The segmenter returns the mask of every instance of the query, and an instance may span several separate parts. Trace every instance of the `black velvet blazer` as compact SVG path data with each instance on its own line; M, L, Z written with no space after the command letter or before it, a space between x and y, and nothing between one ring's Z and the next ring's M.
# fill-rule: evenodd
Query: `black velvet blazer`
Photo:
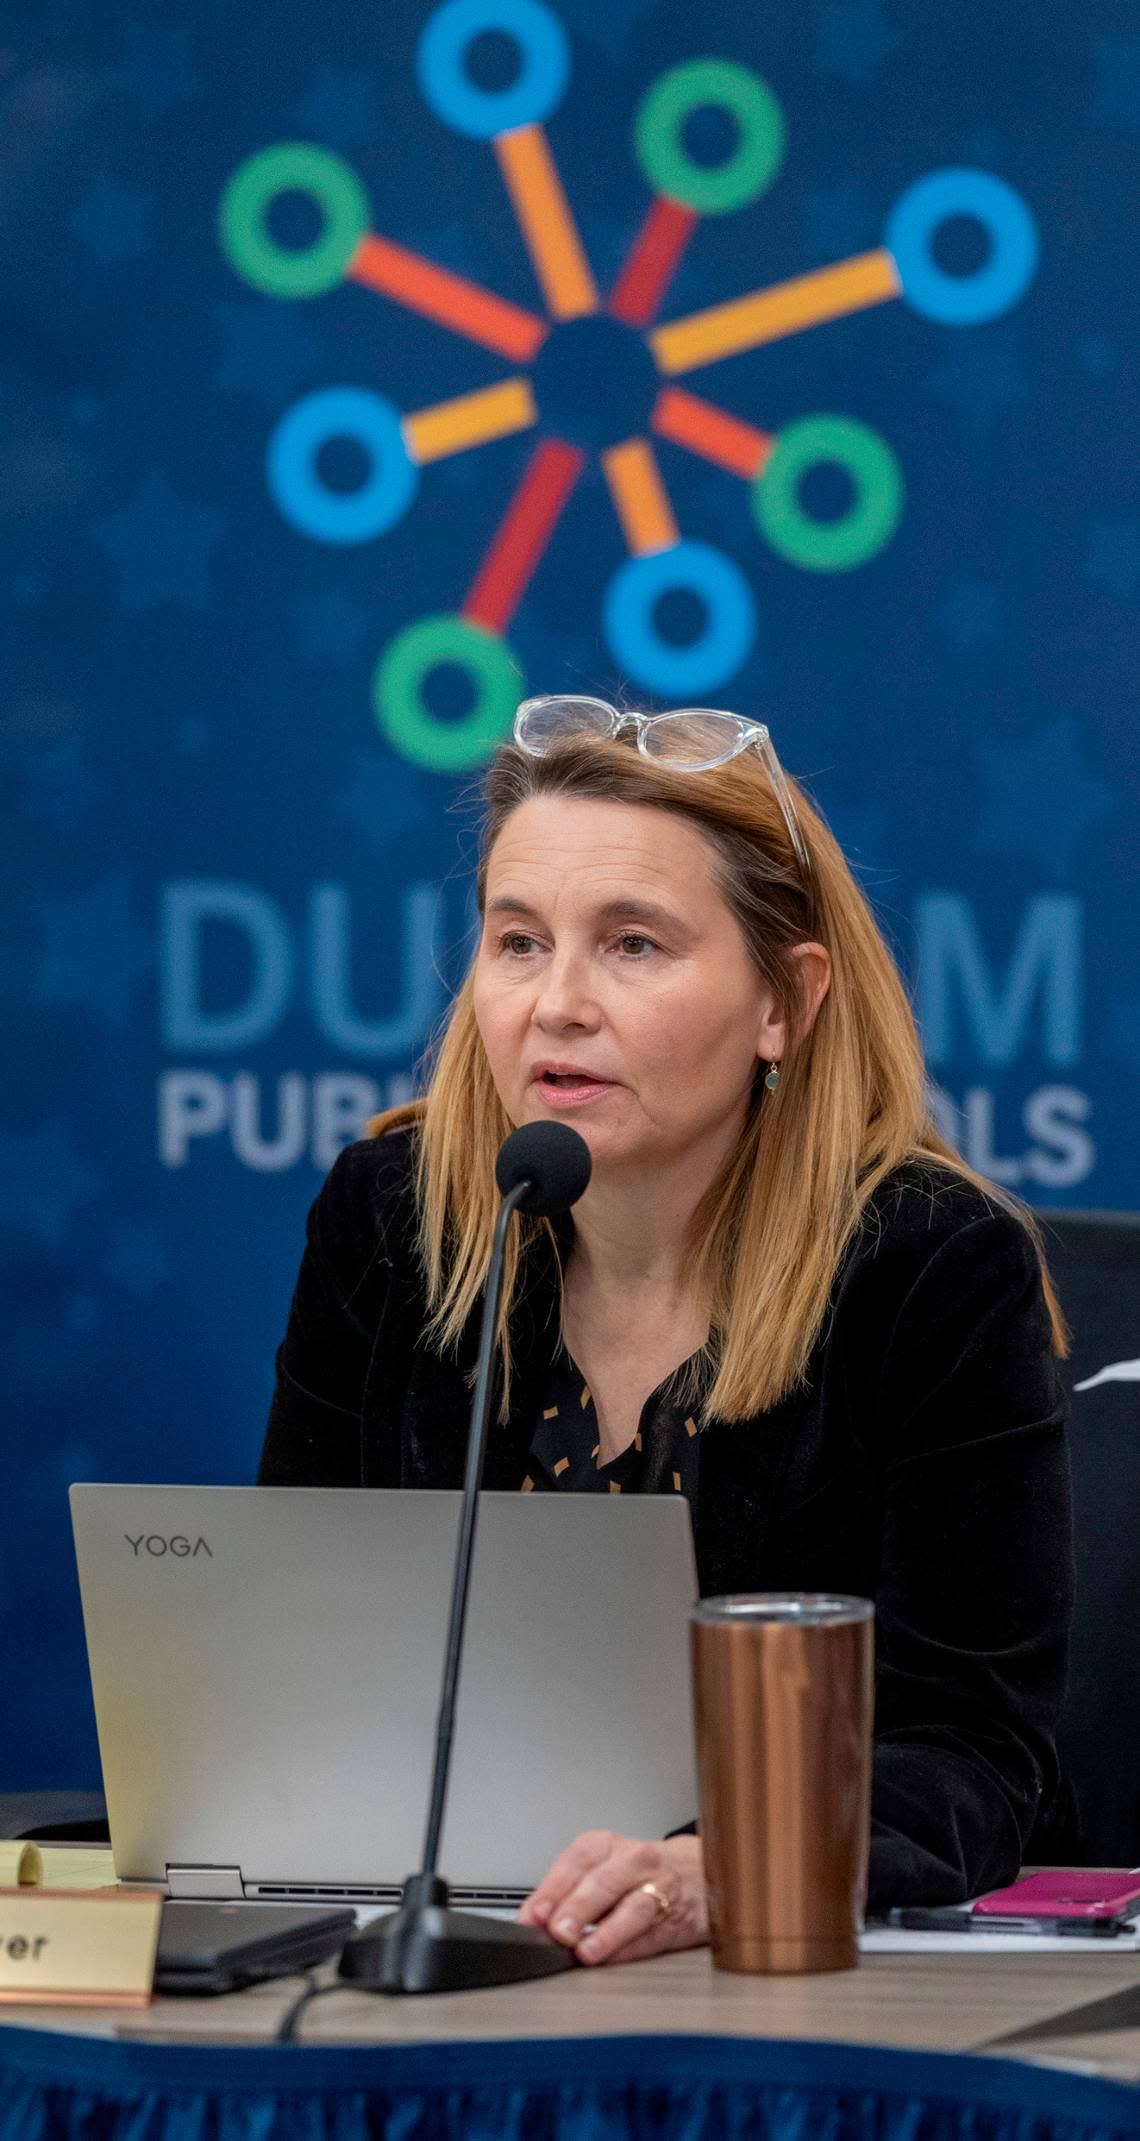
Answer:
M1073 1579L1064 1404L1034 1250L1019 1222L945 1167L914 1164L896 1170L874 1198L838 1273L805 1388L761 1416L709 1425L701 1433L695 1532L701 1593L837 1590L873 1598L877 1609L876 1702L869 1907L960 1900L1015 1877L1031 1832L1059 1797L1053 1733L1063 1685ZM424 1343L425 1301L413 1248L412 1131L351 1145L340 1155L312 1209L258 1476L265 1485L461 1486L478 1324L473 1317L457 1356L442 1358ZM491 1428L485 1484L518 1489L558 1328L558 1267L548 1241L535 1250L511 1329L515 1370L509 1423Z

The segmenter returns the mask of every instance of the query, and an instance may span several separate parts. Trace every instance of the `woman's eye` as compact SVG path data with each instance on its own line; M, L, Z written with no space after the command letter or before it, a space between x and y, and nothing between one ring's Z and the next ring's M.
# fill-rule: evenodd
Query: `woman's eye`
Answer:
M504 932L497 941L497 950L509 957L526 957L534 950L537 940L526 932ZM657 949L655 942L640 932L623 932L614 942L624 955L638 961L647 953Z

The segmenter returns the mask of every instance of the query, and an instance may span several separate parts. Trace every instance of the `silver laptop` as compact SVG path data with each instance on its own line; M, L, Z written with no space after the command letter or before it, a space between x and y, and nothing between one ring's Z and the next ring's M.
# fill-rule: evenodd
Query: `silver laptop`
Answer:
M80 1484L70 1498L112 1845L119 1879L163 1883L172 1895L393 1899L421 1856L460 1497L454 1492ZM458 1902L511 1903L527 1892L559 1851L586 1827L657 1837L695 1816L686 1616L696 1590L689 1507L681 1497L485 1494L480 1507L441 1866Z

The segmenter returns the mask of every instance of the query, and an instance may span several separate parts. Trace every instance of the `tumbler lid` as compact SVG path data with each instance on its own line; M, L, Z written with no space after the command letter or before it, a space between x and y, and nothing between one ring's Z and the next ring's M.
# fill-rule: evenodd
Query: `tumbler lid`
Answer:
M829 1593L755 1593L716 1596L702 1599L691 1610L691 1620L696 1623L720 1622L743 1623L784 1623L800 1625L815 1625L859 1622L874 1618L873 1601L853 1596Z

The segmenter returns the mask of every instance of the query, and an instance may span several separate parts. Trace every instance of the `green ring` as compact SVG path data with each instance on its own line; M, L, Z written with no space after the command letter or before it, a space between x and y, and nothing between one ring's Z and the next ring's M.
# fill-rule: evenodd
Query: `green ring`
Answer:
M306 143L280 143L253 154L233 172L223 191L219 206L219 236L224 253L237 273L262 292L281 297L313 297L333 287L342 277L351 255L371 224L367 193L351 167L335 154ZM280 247L269 234L265 215L275 195L293 190L310 195L323 213L323 227L311 245L301 248Z
M458 615L443 614L421 618L393 638L375 666L372 684L373 709L383 734L402 756L432 771L450 773L468 770L489 758L511 728L520 695L521 673L506 641ZM453 662L466 670L478 690L475 705L461 721L443 722L431 714L422 700L422 684L429 669L442 662Z
M708 59L688 61L669 70L652 85L638 106L634 129L634 152L648 183L661 193L702 214L721 214L740 208L758 197L773 181L784 157L785 125L781 107L763 79L734 61ZM741 137L731 156L720 166L707 167L692 160L683 148L680 131L691 112L708 104L726 108L737 122Z
M844 571L866 562L887 544L899 522L905 496L900 466L885 439L865 425L843 416L815 415L796 420L779 431L774 450L752 486L751 503L756 522L772 547L790 562L817 571ZM838 463L849 475L857 492L850 509L836 521L819 522L803 511L798 487L806 471L822 462Z

